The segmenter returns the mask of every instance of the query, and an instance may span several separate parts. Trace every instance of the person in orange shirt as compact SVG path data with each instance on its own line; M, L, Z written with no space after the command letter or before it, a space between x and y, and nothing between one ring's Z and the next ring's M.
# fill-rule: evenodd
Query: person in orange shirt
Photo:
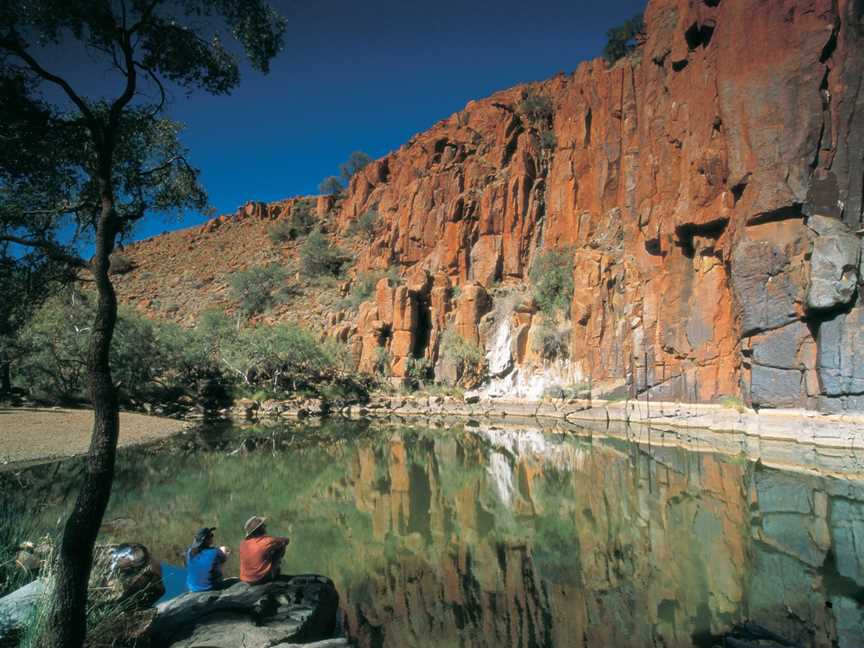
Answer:
M258 516L252 516L244 525L245 540L241 543L239 548L240 580L251 585L260 584L274 580L279 576L280 566L287 544L291 541L286 537L269 536L266 531L266 518Z

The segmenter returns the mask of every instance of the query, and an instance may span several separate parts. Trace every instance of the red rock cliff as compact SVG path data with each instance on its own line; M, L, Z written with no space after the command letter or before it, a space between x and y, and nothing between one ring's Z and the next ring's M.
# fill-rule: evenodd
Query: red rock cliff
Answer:
M337 215L342 230L367 210L376 209L384 224L361 258L360 269L401 265L411 280L395 289L381 283L374 300L362 306L353 343L362 367L369 369L382 345L390 350L395 375L403 375L411 356L439 362L438 339L451 321L463 337L481 342L488 351L494 391L527 395L553 383L593 383L667 399L710 400L722 395L740 395L756 405L864 409L864 307L860 305L862 202L864 186L864 6L853 0L651 0L645 12L647 38L634 54L610 68L600 59L582 64L573 75L507 90L469 105L355 176ZM571 255L575 288L570 312L555 324L568 332L569 360L550 362L535 351L539 316L522 290L532 263L541 250L566 247ZM551 113L525 114L525 95L549 97Z

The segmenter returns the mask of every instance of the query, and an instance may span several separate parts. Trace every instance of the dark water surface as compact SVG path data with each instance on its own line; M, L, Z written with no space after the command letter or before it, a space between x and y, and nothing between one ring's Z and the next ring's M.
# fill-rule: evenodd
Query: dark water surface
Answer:
M181 565L183 552L198 526L218 526L217 543L238 547L244 521L252 514L268 515L270 531L292 537L282 572L328 574L337 584L351 635L363 646L710 646L735 623L751 619L804 646L864 647L864 487L853 457L834 457L844 468L838 471L794 448L774 454L783 460L754 462L752 448L710 450L711 444L669 445L674 435L640 435L640 442L579 428L542 430L534 424L401 423L335 422L321 426L294 424L271 428L209 428L154 449L124 452L103 534L108 539L141 541L165 561ZM63 491L56 482L43 497L56 498ZM225 572L237 574L236 557L230 558Z

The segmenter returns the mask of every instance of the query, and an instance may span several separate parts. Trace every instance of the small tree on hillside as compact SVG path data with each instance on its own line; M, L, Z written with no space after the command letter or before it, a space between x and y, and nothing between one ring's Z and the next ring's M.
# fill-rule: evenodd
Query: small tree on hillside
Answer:
M246 318L263 312L286 299L292 293L286 282L289 273L282 266L275 264L267 266L253 266L247 270L233 273L229 279L231 295L239 304L240 310Z
M109 259L117 240L150 212L170 212L204 207L205 196L178 140L179 125L161 117L165 102L165 82L218 94L229 93L240 81L238 57L223 45L222 35L232 34L255 68L265 72L281 46L285 22L264 0L118 0L113 2L86 0L3 0L0 4L0 180L0 241L29 247L69 267L90 274L98 299L87 352L88 386L94 409L93 436L77 499L66 522L53 568L54 584L39 643L43 646L81 648L86 636L87 589L94 545L111 490L119 429L118 398L109 359L117 316L117 300L109 274ZM50 68L59 48L77 44L85 48L92 64L91 79L110 70L117 85L104 96L85 97L73 78L65 78ZM69 222L72 231L92 237L95 253L89 262L79 257L60 235Z
M346 183L349 183L352 177L370 163L372 159L369 155L361 151L353 151L348 160L340 165L340 172L343 179Z
M619 26L612 28L607 31L607 43L604 48L603 55L609 65L624 57L636 48L637 42L637 38L644 33L645 27L643 15L639 14L627 20Z
M319 191L324 195L337 195L341 193L344 188L340 180L337 176L327 176L319 185Z
M308 277L338 276L349 259L348 255L341 249L332 245L325 235L319 230L314 230L307 238L300 251L300 267L301 273Z

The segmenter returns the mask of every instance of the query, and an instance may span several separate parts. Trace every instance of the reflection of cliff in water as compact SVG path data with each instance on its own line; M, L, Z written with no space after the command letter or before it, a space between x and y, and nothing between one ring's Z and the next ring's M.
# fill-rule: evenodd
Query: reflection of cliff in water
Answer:
M293 539L284 560L284 572L326 572L340 588L350 630L362 646L709 646L735 622L751 619L805 646L864 646L864 620L858 603L864 601L864 486L845 479L770 469L736 455L654 446L596 436L592 439L543 433L535 427L455 427L450 430L377 425L367 429L337 422L318 429L303 426L184 439L178 448L124 454L107 518L106 536L142 541L167 560L178 563L195 527L216 524L220 542L237 547L244 519L254 512L269 515L273 532L288 532ZM228 560L227 573L236 573L236 561Z
M508 431L489 429L466 435L433 438L394 435L387 445L361 447L347 482L357 507L371 516L373 543L356 545L357 555L383 547L392 551L391 561L362 560L380 567L345 589L351 631L367 645L619 646L674 646L709 645L733 623L750 618L806 645L862 646L861 613L855 600L864 590L864 502L859 488L843 482L765 470L734 458L611 442L591 445L570 439L550 439L533 430Z

